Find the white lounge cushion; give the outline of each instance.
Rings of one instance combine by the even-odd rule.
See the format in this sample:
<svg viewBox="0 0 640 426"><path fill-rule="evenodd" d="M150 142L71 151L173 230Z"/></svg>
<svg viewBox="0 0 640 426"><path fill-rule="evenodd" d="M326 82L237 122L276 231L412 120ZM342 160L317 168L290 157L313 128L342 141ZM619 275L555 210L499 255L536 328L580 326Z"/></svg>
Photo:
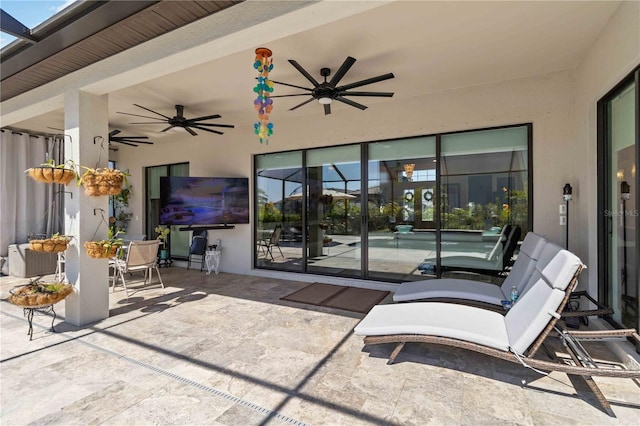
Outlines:
<svg viewBox="0 0 640 426"><path fill-rule="evenodd" d="M400 284L392 297L394 301L399 302L435 298L448 298L469 300L488 303L500 306L502 300L508 299L512 286L516 286L522 294L531 276L535 272L536 260L540 257L547 242L545 238L532 232L528 232L524 240L520 252L510 273L501 287L491 284L471 280L453 279L436 279L407 282ZM548 252L549 256L549 261L558 250L552 250Z"/></svg>
<svg viewBox="0 0 640 426"><path fill-rule="evenodd" d="M547 242L545 238L532 232L528 232L522 243L518 256L509 274L501 286L502 291L505 297L509 295L513 285L522 293L531 276L535 270L536 262L540 257Z"/></svg>
<svg viewBox="0 0 640 426"><path fill-rule="evenodd" d="M444 298L467 299L499 305L505 297L502 292L500 287L494 284L469 280L444 278L446 279L436 279L407 282L400 285L393 296L393 300L397 302L434 298Z"/></svg>
<svg viewBox="0 0 640 426"><path fill-rule="evenodd" d="M557 289L553 289L546 283L544 279L539 279L520 300L517 301L504 318L509 338L510 346L512 350L522 355L542 332L552 318L552 314L556 312L566 293Z"/></svg>
<svg viewBox="0 0 640 426"><path fill-rule="evenodd" d="M565 290L578 269L582 264L581 260L574 254L566 250L562 249L547 263L542 269L538 268L547 281L555 288L563 291Z"/></svg>
<svg viewBox="0 0 640 426"><path fill-rule="evenodd" d="M375 306L354 329L356 335L371 336L405 334L418 334L452 338L487 346L502 350L508 350L509 344L504 318L500 313L474 307L456 304L428 302L379 305Z"/></svg>

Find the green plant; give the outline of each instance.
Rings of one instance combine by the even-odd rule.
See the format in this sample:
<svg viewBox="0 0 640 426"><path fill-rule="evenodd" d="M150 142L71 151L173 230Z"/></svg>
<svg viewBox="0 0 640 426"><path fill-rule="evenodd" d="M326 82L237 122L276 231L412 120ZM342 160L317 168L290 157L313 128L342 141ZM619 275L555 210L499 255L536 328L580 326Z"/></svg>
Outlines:
<svg viewBox="0 0 640 426"><path fill-rule="evenodd" d="M166 245L166 241L170 232L170 228L161 226L160 225L156 227L155 226L154 231L158 234L156 238L162 241L163 245Z"/></svg>

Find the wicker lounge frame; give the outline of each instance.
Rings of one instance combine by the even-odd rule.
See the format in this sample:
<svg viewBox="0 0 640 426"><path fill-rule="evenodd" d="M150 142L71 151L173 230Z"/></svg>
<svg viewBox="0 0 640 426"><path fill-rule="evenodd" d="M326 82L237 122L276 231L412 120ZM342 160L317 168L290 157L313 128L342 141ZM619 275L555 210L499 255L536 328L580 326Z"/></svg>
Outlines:
<svg viewBox="0 0 640 426"><path fill-rule="evenodd" d="M544 329L522 355L516 355L514 352L455 338L426 334L402 334L370 335L364 336L364 345L370 345L395 343L396 345L389 357L388 364L392 364L407 343L424 343L441 345L465 349L499 359L516 363L535 370L551 372L555 371L582 378L589 387L605 412L611 416L615 416L608 401L595 382L592 377L609 377L635 379L640 378L640 369L631 369L621 366L617 369L607 368L600 368L580 343L580 341L611 340L619 340L633 339L640 345L640 336L635 329L596 331L570 331L562 329L558 323L564 308L571 297L571 293L578 283L578 276L584 267L580 266L565 290L565 295L554 315L549 316L550 320ZM573 364L566 363L567 359L552 361L540 359L534 357L550 334L560 338ZM434 302L421 302L425 305L432 305ZM399 304L391 306L402 306L408 304Z"/></svg>

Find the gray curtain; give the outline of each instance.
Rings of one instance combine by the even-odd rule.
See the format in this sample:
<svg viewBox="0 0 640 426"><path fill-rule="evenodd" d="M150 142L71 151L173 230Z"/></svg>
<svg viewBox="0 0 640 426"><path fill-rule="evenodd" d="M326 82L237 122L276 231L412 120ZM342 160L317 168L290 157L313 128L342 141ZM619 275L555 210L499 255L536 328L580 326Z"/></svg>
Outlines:
<svg viewBox="0 0 640 426"><path fill-rule="evenodd" d="M8 256L8 245L27 242L29 234L44 234L49 236L56 232L63 232L63 219L62 214L64 194L59 192L62 188L58 185L51 185L34 181L24 171L31 167L37 167L51 156L59 163L63 157L63 142L54 142L54 138L47 138L9 130L0 129L0 201L0 257Z"/></svg>

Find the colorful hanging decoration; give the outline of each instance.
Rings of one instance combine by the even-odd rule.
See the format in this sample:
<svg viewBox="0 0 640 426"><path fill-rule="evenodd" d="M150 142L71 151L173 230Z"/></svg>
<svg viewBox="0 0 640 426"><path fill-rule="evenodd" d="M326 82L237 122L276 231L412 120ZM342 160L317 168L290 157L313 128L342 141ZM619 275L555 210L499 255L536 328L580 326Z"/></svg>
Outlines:
<svg viewBox="0 0 640 426"><path fill-rule="evenodd" d="M269 97L273 90L273 81L269 80L269 72L273 69L272 58L272 50L262 47L255 50L256 55L253 67L259 72L258 81L257 85L253 89L257 96L254 102L254 108L258 113L258 122L254 123L254 133L259 136L260 142L268 144L268 137L273 134L273 123L269 123L269 115L273 108L273 100Z"/></svg>

